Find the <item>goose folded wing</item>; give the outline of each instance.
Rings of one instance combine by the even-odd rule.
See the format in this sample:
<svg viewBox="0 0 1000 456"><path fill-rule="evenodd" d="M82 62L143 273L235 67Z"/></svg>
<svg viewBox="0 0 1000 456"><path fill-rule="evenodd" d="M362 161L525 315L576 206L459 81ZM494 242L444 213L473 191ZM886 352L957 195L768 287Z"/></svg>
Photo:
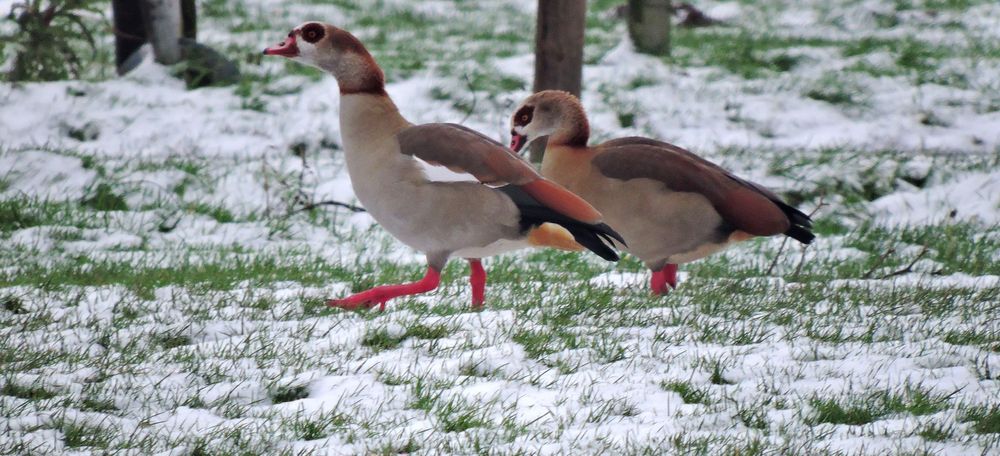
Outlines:
<svg viewBox="0 0 1000 456"><path fill-rule="evenodd" d="M604 151L592 161L601 173L610 178L624 180L643 178L658 181L671 191L696 193L705 197L725 221L742 231L756 236L767 236L786 232L790 227L790 220L775 200L780 201L777 196L761 187L738 178L719 167L679 147L653 140L638 138L632 141L620 140L602 144Z"/></svg>
<svg viewBox="0 0 1000 456"><path fill-rule="evenodd" d="M571 218L590 223L600 222L601 214L588 203L563 187L542 177L533 167L504 145L475 131L460 125L445 123L432 123L406 128L397 134L401 153L413 156L431 165L442 166L454 172L471 174L481 183L493 186L514 185L519 187L544 205Z"/></svg>
<svg viewBox="0 0 1000 456"><path fill-rule="evenodd" d="M433 123L406 128L397 134L401 152L416 157L431 165L445 167L456 173L469 173L481 182L489 185L524 184L540 178L538 173L527 163L522 160L500 143L470 129L456 124L440 123Z"/></svg>

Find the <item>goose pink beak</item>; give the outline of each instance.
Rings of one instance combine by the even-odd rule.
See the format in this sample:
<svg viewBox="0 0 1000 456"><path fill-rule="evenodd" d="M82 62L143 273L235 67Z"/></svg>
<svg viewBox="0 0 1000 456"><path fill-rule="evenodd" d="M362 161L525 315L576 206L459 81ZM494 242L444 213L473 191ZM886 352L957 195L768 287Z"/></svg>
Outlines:
<svg viewBox="0 0 1000 456"><path fill-rule="evenodd" d="M510 148L516 152L520 152L520 150L524 147L526 140L526 136L517 134L516 133L512 133Z"/></svg>
<svg viewBox="0 0 1000 456"><path fill-rule="evenodd" d="M299 50L296 43L294 32L288 34L287 38L276 46L266 48L263 52L264 55L276 55L290 58L299 56Z"/></svg>

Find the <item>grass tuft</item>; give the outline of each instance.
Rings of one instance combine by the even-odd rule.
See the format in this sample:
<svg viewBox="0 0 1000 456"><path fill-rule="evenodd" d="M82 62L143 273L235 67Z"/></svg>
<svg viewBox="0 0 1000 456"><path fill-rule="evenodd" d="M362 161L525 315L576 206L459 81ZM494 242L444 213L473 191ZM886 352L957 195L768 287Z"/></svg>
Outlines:
<svg viewBox="0 0 1000 456"><path fill-rule="evenodd" d="M833 399L825 399L813 398L810 403L816 413L811 422L818 423L824 423L858 425L867 424L885 416L904 413L919 416L932 414L942 410L947 406L949 396L938 396L929 391L916 386L907 385L902 393L886 392L871 393L865 397L844 402Z"/></svg>
<svg viewBox="0 0 1000 456"><path fill-rule="evenodd" d="M412 398L407 406L408 408L428 412L432 410L441 394L441 392L433 387L425 378L419 377L412 385L410 389Z"/></svg>
<svg viewBox="0 0 1000 456"><path fill-rule="evenodd" d="M199 202L200 203L195 203L189 206L189 210L196 213L208 216L214 219L219 223L230 223L234 221L235 217L232 212L225 208L216 206L212 206L205 203Z"/></svg>
<svg viewBox="0 0 1000 456"><path fill-rule="evenodd" d="M17 297L8 295L9 296L0 297L0 305L4 310L12 313L16 315L21 315L29 312L25 308L23 303L21 299Z"/></svg>
<svg viewBox="0 0 1000 456"><path fill-rule="evenodd" d="M448 433L455 432L463 432L470 429L485 427L491 423L484 418L484 411L470 404L460 401L449 401L435 410L435 414L440 423L440 429L444 432Z"/></svg>
<svg viewBox="0 0 1000 456"><path fill-rule="evenodd" d="M989 406L977 407L966 410L961 419L966 422L972 422L972 431L978 434L1000 434L1000 405L995 405Z"/></svg>
<svg viewBox="0 0 1000 456"><path fill-rule="evenodd" d="M128 205L123 197L115 192L109 184L101 182L91 193L91 195L83 199L80 204L99 211L125 211L129 209Z"/></svg>
<svg viewBox="0 0 1000 456"><path fill-rule="evenodd" d="M724 374L721 360L715 360L712 364L710 376L710 382L715 385L730 385L733 383L726 379L723 374Z"/></svg>
<svg viewBox="0 0 1000 456"><path fill-rule="evenodd" d="M104 400L92 397L86 397L81 401L80 406L81 410L103 413L118 411L119 410L111 400Z"/></svg>
<svg viewBox="0 0 1000 456"><path fill-rule="evenodd" d="M288 386L280 387L270 392L269 396L273 404L277 404L295 401L307 398L309 395L308 385L290 385Z"/></svg>
<svg viewBox="0 0 1000 456"><path fill-rule="evenodd" d="M153 341L166 350L192 344L192 340L189 336L172 333L164 333L154 336Z"/></svg>
<svg viewBox="0 0 1000 456"><path fill-rule="evenodd" d="M812 423L822 423L856 425L861 425L871 423L875 418L875 414L865 405L843 405L839 401L832 399L821 399L815 398L809 402L815 413Z"/></svg>
<svg viewBox="0 0 1000 456"><path fill-rule="evenodd" d="M50 399L58 395L57 393L49 391L40 386L23 386L15 382L8 378L3 387L0 387L0 395L12 396L23 399L34 400L43 400Z"/></svg>
<svg viewBox="0 0 1000 456"><path fill-rule="evenodd" d="M676 381L665 381L661 383L661 388L667 391L672 391L678 393L686 404L701 404L708 405L711 403L707 389L701 389L688 382Z"/></svg>
<svg viewBox="0 0 1000 456"><path fill-rule="evenodd" d="M439 339L447 337L451 334L452 330L444 325L432 325L416 324L406 330L406 337L410 337L427 340Z"/></svg>
<svg viewBox="0 0 1000 456"><path fill-rule="evenodd" d="M947 440L954 435L954 429L952 425L946 424L931 423L924 426L919 430L918 435L929 441L939 442Z"/></svg>
<svg viewBox="0 0 1000 456"><path fill-rule="evenodd" d="M391 335L384 327L376 330L367 332L362 339L361 344L363 346L371 348L377 352L393 349L397 347L406 339L406 335Z"/></svg>
<svg viewBox="0 0 1000 456"><path fill-rule="evenodd" d="M64 420L61 426L61 430L63 435L63 440L66 446L72 448L81 448L86 447L90 448L103 449L107 448L112 439L113 433L109 430L90 425L79 421L71 420Z"/></svg>
<svg viewBox="0 0 1000 456"><path fill-rule="evenodd" d="M286 422L285 427L296 440L304 440L308 441L320 439L329 435L336 430L345 427L350 421L349 417L335 410L334 411L324 412L314 416L307 416L300 414L290 421Z"/></svg>

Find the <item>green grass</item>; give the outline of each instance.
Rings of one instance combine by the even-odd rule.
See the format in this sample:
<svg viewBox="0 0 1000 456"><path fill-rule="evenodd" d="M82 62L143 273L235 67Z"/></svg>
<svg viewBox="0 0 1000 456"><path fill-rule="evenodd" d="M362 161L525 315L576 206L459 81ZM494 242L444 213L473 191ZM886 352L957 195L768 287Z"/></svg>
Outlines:
<svg viewBox="0 0 1000 456"><path fill-rule="evenodd" d="M867 404L855 405L845 405L834 399L813 399L810 404L815 411L815 415L813 419L814 423L846 424L849 425L861 425L871 423L877 417L876 412L870 409Z"/></svg>
<svg viewBox="0 0 1000 456"><path fill-rule="evenodd" d="M235 217L231 211L223 207L210 205L205 203L199 202L200 203L195 203L189 206L189 210L195 213L206 215L214 219L219 223L230 223L235 221Z"/></svg>
<svg viewBox="0 0 1000 456"><path fill-rule="evenodd" d="M837 45L836 42L818 38L807 38L780 36L776 34L762 34L746 30L735 33L730 29L710 28L708 29L676 29L672 35L672 56L667 59L672 62L686 66L701 65L718 66L744 78L759 78L775 73L788 72L800 64L802 58L784 51L790 48L797 47L820 47Z"/></svg>
<svg viewBox="0 0 1000 456"><path fill-rule="evenodd" d="M1000 241L994 236L984 236L983 233L997 232L998 227L984 229L973 224L963 223L931 225L899 228L888 228L865 223L857 228L850 237L849 246L873 253L883 252L879 255L870 257L863 263L850 266L846 265L839 271L841 276L853 276L862 275L873 267L882 265L891 268L900 268L911 262L918 252L907 255L896 252L881 260L881 256L900 245L922 246L928 248L924 257L941 265L940 270L930 272L945 275L961 272L972 275L1000 274L1000 266L988 256L990 252L1000 248Z"/></svg>
<svg viewBox="0 0 1000 456"><path fill-rule="evenodd" d="M996 405L991 406L975 407L966 410L962 417L963 421L972 423L972 431L979 434L1000 434L1000 406Z"/></svg>
<svg viewBox="0 0 1000 456"><path fill-rule="evenodd" d="M384 328L380 328L366 333L361 342L362 346L369 347L376 351L381 351L393 349L397 347L405 340L409 338L428 340L440 339L446 337L450 334L451 330L447 327L443 325L436 325L430 326L421 324L417 324L406 329L404 333L397 335L392 334Z"/></svg>
<svg viewBox="0 0 1000 456"><path fill-rule="evenodd" d="M81 228L90 226L90 216L72 203L68 202L58 202L26 198L0 200L0 235L5 235L11 232L32 227L53 225L70 226Z"/></svg>
<svg viewBox="0 0 1000 456"><path fill-rule="evenodd" d="M111 185L102 182L91 192L90 196L85 197L81 202L82 205L98 211L127 211L129 208L124 198L121 194L115 192Z"/></svg>
<svg viewBox="0 0 1000 456"><path fill-rule="evenodd" d="M1000 352L1000 332L986 328L981 328L974 330L956 331L950 330L945 333L942 339L949 344L958 345L972 345L981 347L981 348L995 352Z"/></svg>
<svg viewBox="0 0 1000 456"><path fill-rule="evenodd" d="M919 84L934 83L967 88L969 75L938 70L943 60L954 57L975 59L994 58L1000 54L1000 46L971 37L967 45L958 48L930 43L915 37L891 38L880 36L862 36L855 39L829 39L812 36L804 37L737 27L711 27L699 29L674 29L671 38L672 54L667 61L683 66L715 66L746 79L756 79L794 71L810 64L812 59L803 55L801 50L811 48L822 50L839 49L844 57L859 57L878 52L889 52L893 59L892 66L874 66L859 61L849 69L874 76L903 76ZM837 104L845 104L855 102L846 91L836 92L817 88L807 92L807 96ZM898 18L895 14L876 16L878 20L894 25Z"/></svg>
<svg viewBox="0 0 1000 456"><path fill-rule="evenodd" d="M303 259L293 264L286 264L277 257L262 256L219 258L213 262L189 262L183 260L169 267L152 267L112 261L96 261L85 256L77 256L48 268L42 265L30 265L15 273L0 274L0 286L26 285L50 289L71 286L103 286L118 284L126 286L144 297L150 298L156 288L174 284L214 290L224 290L232 288L236 283L249 280L261 283L290 280L305 284L321 284L353 277L343 267L331 266L317 259Z"/></svg>
<svg viewBox="0 0 1000 456"><path fill-rule="evenodd" d="M93 397L84 397L79 406L81 410L100 413L118 412L119 410L112 400L104 400Z"/></svg>
<svg viewBox="0 0 1000 456"><path fill-rule="evenodd" d="M711 371L709 381L714 385L729 385L733 383L726 379L724 375L724 368L722 364L722 360L716 359L711 362Z"/></svg>
<svg viewBox="0 0 1000 456"><path fill-rule="evenodd" d="M686 404L703 404L707 405L711 403L708 391L697 387L691 383L679 381L663 381L660 386L665 390L678 393Z"/></svg>
<svg viewBox="0 0 1000 456"><path fill-rule="evenodd" d="M928 391L917 387L907 385L902 393L886 392L872 393L865 397L855 397L850 400L812 398L809 405L815 410L811 422L815 424L823 423L855 425L864 425L881 418L895 414L907 414L915 416L929 415L945 409L948 405L948 397L935 395Z"/></svg>
<svg viewBox="0 0 1000 456"><path fill-rule="evenodd" d="M48 390L40 386L24 386L8 378L5 382L4 386L0 388L0 395L12 396L23 399L34 400L44 400L56 397L57 393Z"/></svg>
<svg viewBox="0 0 1000 456"><path fill-rule="evenodd" d="M460 401L449 401L436 408L435 415L438 420L441 431L446 433L457 432L463 432L475 428L488 427L491 423L484 418L484 412L474 405Z"/></svg>
<svg viewBox="0 0 1000 456"><path fill-rule="evenodd" d="M871 268L893 270L908 264L918 253L903 246L928 246L923 257L939 264L944 273L995 274L990 255L998 249L995 230L960 223L909 229L861 225L852 228L832 227L830 236L843 236L842 245L864 253L856 258L830 258L823 249L796 274L790 268L781 274L796 286L777 286L761 278L777 246L763 242L741 245L736 256L721 255L684 267L690 278L666 298L649 299L643 280L638 288L588 286L590 278L614 269L645 274L643 266L631 259L613 267L577 254L544 250L490 261L487 315L509 312L513 320L497 328L473 329L455 318L478 318L456 294L467 289L467 265L457 260L445 269L442 289L434 291L438 304L406 300L390 301L388 313L326 311L321 290L290 297L232 291L241 286L265 290L273 286L310 287L345 281L354 289L412 279L423 273L423 265L373 262L345 265L313 258L306 249L257 255L239 248L206 250L192 247L162 267L95 259L82 255L64 262L27 262L4 272L4 286L33 286L47 298L77 292L80 286L123 287L136 292L115 305L112 318L79 323L96 331L96 342L113 354L107 379L154 359L175 364L208 386L236 379L227 364L248 359L259 366L291 373L314 369L342 374L331 360L359 350L339 345L312 352L305 349L340 331L323 326L348 319L370 325L359 344L376 352L396 351L436 358L493 346L518 345L529 362L543 370L528 373L522 368L493 369L473 357L449 368L457 377L439 378L406 366L380 367L377 382L405 393L400 404L416 416L427 416L435 430L454 435L530 435L537 430L514 419L496 424L490 404L459 400L453 393L481 382L521 381L533 387L558 388L553 379L589 376L604 369L628 367L650 354L636 346L638 340L651 340L653 353L683 344L736 350L727 355L695 355L689 373L702 376L704 383L664 382L660 388L678 393L683 401L723 413L750 430L773 433L766 411L776 408L799 409L809 424L861 425L900 416L928 416L957 407L952 400L915 387L824 398L793 399L775 390L759 391L755 402L734 402L729 396L745 386L738 362L740 350L755 351L776 343L816 344L816 359L824 359L823 348L906 340L927 344L968 345L991 351L998 341L986 327L941 327L933 323L945 318L975 319L998 300L997 289L911 285L898 287L874 278L832 287L831 279L862 279ZM319 419L312 415L285 421L278 433L309 441L330 437L357 438L369 419L343 411ZM224 350L192 344L190 323L222 317L295 325L277 339L263 326L234 335ZM49 366L93 363L86 353L38 351L9 339L0 346L0 362L24 372ZM47 332L62 327L48 309L28 304L33 297L10 294L0 321L9 328ZM630 419L641 414L643 404L617 399L591 405L576 419L592 425ZM170 403L208 410L231 419L252 417L256 406L235 399L206 403L195 390ZM264 403L277 404L312 399L302 381L263 385ZM914 434L928 441L950 442L966 436L962 428L946 424L921 426ZM88 394L79 409L112 414L122 413L107 397L105 378L94 379L101 394ZM255 441L235 430L202 447L206 454ZM132 340L117 334L124 329L163 320L179 325ZM968 428L989 435L993 410L965 411ZM720 446L750 451L761 446L722 441L683 441L684 448ZM170 294L191 295L175 304L150 301L164 287L175 287ZM8 396L55 399L54 393L19 390ZM642 328L653 328L665 336L636 337ZM406 438L384 448L410 448ZM80 306L71 295L64 310ZM73 444L88 445L77 431ZM71 229L55 237L74 239ZM782 261L795 265L797 253ZM890 247L901 253L882 257ZM184 260L188 255L201 257L199 262ZM38 204L22 208L38 212Z"/></svg>
<svg viewBox="0 0 1000 456"><path fill-rule="evenodd" d="M432 325L416 324L406 330L406 336L415 338L429 340L445 338L451 334L452 330L445 325Z"/></svg>
<svg viewBox="0 0 1000 456"><path fill-rule="evenodd" d="M331 411L312 416L298 416L283 426L294 439L308 440L316 440L328 436L337 429L341 428L350 422L350 418L336 411Z"/></svg>
<svg viewBox="0 0 1000 456"><path fill-rule="evenodd" d="M27 311L24 307L22 300L15 296L5 296L0 299L0 305L5 311L10 312L17 315L27 313Z"/></svg>
<svg viewBox="0 0 1000 456"><path fill-rule="evenodd" d="M86 447L98 449L107 448L111 440L112 434L105 429L80 422L67 419L64 419L61 428L65 445L71 448L79 448Z"/></svg>
<svg viewBox="0 0 1000 456"><path fill-rule="evenodd" d="M361 341L361 345L367 347L371 348L376 351L381 351L393 349L399 346L406 338L406 334L398 335L390 334L387 330L383 329L368 332Z"/></svg>
<svg viewBox="0 0 1000 456"><path fill-rule="evenodd" d="M415 439L411 438L403 442L393 442L384 446L375 453L380 455L387 456L417 453L421 448L420 444Z"/></svg>
<svg viewBox="0 0 1000 456"><path fill-rule="evenodd" d="M816 85L804 93L805 97L835 105L848 106L864 106L867 102L867 95L864 88L859 85L846 80L835 74L827 74L814 84Z"/></svg>
<svg viewBox="0 0 1000 456"><path fill-rule="evenodd" d="M185 346L191 344L192 342L189 336L178 334L165 333L156 335L153 339L153 342L168 350L174 348Z"/></svg>
<svg viewBox="0 0 1000 456"><path fill-rule="evenodd" d="M768 428L766 408L756 404L748 405L750 406L738 408L736 416L743 425L750 429L765 430ZM758 447L757 452L762 451L762 443L758 441L755 447Z"/></svg>
<svg viewBox="0 0 1000 456"><path fill-rule="evenodd" d="M432 410L440 397L441 393L440 389L438 388L425 378L421 377L416 379L412 384L410 388L411 398L407 405L408 408L428 412Z"/></svg>
<svg viewBox="0 0 1000 456"><path fill-rule="evenodd" d="M954 435L954 429L950 426L931 423L919 430L918 435L923 438L930 441L937 442L945 441Z"/></svg>

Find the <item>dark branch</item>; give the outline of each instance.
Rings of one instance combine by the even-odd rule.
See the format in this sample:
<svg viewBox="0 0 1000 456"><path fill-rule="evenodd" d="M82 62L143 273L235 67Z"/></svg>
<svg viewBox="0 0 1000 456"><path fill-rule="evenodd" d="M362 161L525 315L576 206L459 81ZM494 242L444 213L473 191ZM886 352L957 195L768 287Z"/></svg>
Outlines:
<svg viewBox="0 0 1000 456"><path fill-rule="evenodd" d="M361 212L366 212L366 210L362 207L350 204L332 200L327 200L318 202L306 204L302 207L291 212L291 214L311 210L321 206L333 206L342 207L356 213Z"/></svg>
<svg viewBox="0 0 1000 456"><path fill-rule="evenodd" d="M908 273L913 272L913 266L922 258L926 255L929 249L925 244L921 250L915 258L905 267L882 276L881 279L885 279L896 276Z"/></svg>

